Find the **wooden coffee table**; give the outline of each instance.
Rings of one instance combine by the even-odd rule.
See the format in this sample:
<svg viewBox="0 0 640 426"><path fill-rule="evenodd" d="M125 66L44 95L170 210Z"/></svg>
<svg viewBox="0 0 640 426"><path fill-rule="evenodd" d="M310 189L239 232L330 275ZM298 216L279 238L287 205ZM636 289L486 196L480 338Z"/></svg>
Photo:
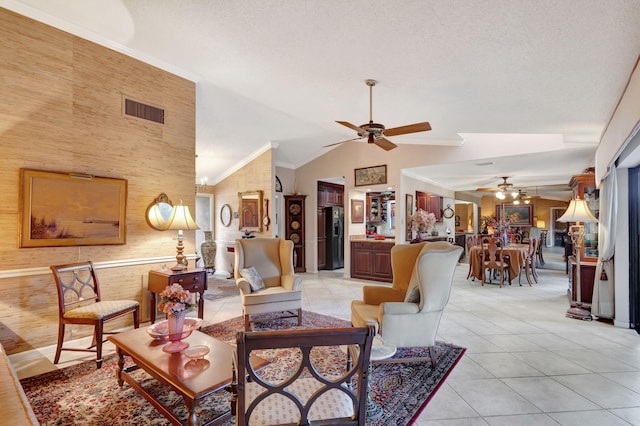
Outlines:
<svg viewBox="0 0 640 426"><path fill-rule="evenodd" d="M208 368L191 368L193 361L189 368L185 370L185 364L191 360L181 353L170 354L163 351L164 342L153 340L143 327L109 336L109 340L116 346L118 358L117 380L120 387L126 381L174 425L185 425L180 419L134 379L129 373L139 367L162 383L169 386L176 392L182 396L188 411L187 425L194 426L198 424L196 410L201 400L211 394L231 384L233 376L232 357L236 348L196 330L186 340L191 346L206 345L211 350L200 363ZM206 425L218 425L233 415L231 405L229 411L206 423ZM269 362L253 355L250 361L260 368L266 366ZM125 355L130 356L136 365L125 368Z"/></svg>

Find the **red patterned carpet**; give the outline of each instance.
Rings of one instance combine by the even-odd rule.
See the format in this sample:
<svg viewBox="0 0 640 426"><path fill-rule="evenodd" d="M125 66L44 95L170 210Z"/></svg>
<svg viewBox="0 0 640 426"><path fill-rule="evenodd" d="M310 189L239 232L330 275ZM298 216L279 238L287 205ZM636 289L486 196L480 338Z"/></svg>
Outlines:
<svg viewBox="0 0 640 426"><path fill-rule="evenodd" d="M88 362L22 380L21 383L39 421L44 425L164 425L170 424L157 410L127 384L120 389L115 381L116 356L105 357L102 368L97 370L93 361ZM390 425L408 425L417 417L464 353L464 348L438 342L437 350L438 364L434 370L429 363L412 363L382 364L374 366L371 382L370 398L382 406L384 410L381 418L367 421L367 425L375 426ZM186 412L181 397L166 388L142 371L136 371L139 380L186 421ZM242 329L242 318L239 317L206 327L201 331L233 345L237 330ZM221 391L202 402L199 417L201 422L229 408L230 393ZM268 377L277 378L280 370L288 368L292 358L287 350L279 351L269 351L259 355L273 362L263 371ZM347 321L311 312L303 312L303 328L324 328L350 326ZM292 328L293 320L278 320L259 324L256 329L275 329ZM318 361L318 369L335 368L335 359L339 354L324 353ZM401 358L426 353L422 348L401 348L395 356ZM232 420L226 424L234 425Z"/></svg>

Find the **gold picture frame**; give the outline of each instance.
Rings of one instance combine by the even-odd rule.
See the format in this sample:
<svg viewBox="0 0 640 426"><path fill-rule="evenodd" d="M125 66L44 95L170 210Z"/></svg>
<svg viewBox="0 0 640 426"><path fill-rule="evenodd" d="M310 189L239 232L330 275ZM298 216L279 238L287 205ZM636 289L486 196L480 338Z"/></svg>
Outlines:
<svg viewBox="0 0 640 426"><path fill-rule="evenodd" d="M387 165L381 165L377 166L355 169L355 186L361 186L383 184L387 183Z"/></svg>
<svg viewBox="0 0 640 426"><path fill-rule="evenodd" d="M81 246L90 245L120 245L126 243L126 218L127 180L122 179L101 177L80 173L68 173L26 169L21 169L21 199L20 248L35 247Z"/></svg>
<svg viewBox="0 0 640 426"><path fill-rule="evenodd" d="M406 194L406 221L405 219L406 227L406 241L410 241L412 240L411 217L413 213L413 195L409 194Z"/></svg>

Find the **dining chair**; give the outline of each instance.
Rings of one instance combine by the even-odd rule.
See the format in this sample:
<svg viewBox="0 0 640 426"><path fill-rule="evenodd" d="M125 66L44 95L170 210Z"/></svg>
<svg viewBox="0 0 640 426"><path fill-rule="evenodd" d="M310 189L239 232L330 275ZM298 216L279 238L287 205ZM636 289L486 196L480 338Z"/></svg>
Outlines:
<svg viewBox="0 0 640 426"><path fill-rule="evenodd" d="M537 253L537 258L538 264L542 267L545 263L543 255L543 249L546 245L546 240L548 232L547 230L542 230L540 233L540 237L538 242Z"/></svg>
<svg viewBox="0 0 640 426"><path fill-rule="evenodd" d="M524 272L528 283L531 287L531 277L537 283L538 278L536 268L535 266L537 253L538 241L536 238L531 238L529 244L529 248L525 259L522 266L518 279L519 285L520 283L523 270Z"/></svg>
<svg viewBox="0 0 640 426"><path fill-rule="evenodd" d="M467 279L471 278L472 272L471 249L473 247L477 245L478 245L479 239L480 241L479 236L475 235L467 235L466 240L466 250L469 266L468 274L467 275Z"/></svg>
<svg viewBox="0 0 640 426"><path fill-rule="evenodd" d="M76 263L50 266L56 283L59 305L59 328L56 352L54 359L54 365L59 362L61 351L96 352L97 369L102 367L102 346L104 334L116 334L116 332L104 332L104 323L129 314L133 314L133 324L135 328L139 328L139 302L132 300L102 300L99 282L92 261L85 261ZM63 347L66 324L92 325L94 328L92 345L87 348Z"/></svg>
<svg viewBox="0 0 640 426"><path fill-rule="evenodd" d="M502 256L501 243L500 239L488 239L487 245L486 249L481 252L482 269L481 271L482 287L486 283L487 271L489 271L489 283L492 283L492 277L496 271L499 275L501 288L503 284L505 274L507 274L509 284L511 280L509 276L509 262Z"/></svg>

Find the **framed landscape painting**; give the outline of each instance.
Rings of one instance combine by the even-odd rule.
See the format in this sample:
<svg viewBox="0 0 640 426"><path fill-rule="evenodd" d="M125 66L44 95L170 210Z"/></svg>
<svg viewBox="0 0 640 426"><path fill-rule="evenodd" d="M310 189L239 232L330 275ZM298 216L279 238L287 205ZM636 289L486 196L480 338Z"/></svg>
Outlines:
<svg viewBox="0 0 640 426"><path fill-rule="evenodd" d="M509 221L511 226L533 226L533 217L532 213L533 207L532 205L524 205L505 204L496 206L496 217L499 222L504 218Z"/></svg>
<svg viewBox="0 0 640 426"><path fill-rule="evenodd" d="M361 168L355 169L355 186L360 186L380 184L387 184L387 165L381 165L379 166Z"/></svg>
<svg viewBox="0 0 640 426"><path fill-rule="evenodd" d="M21 169L21 202L20 247L46 247L96 245L125 244L126 234L126 215L127 181L123 179L99 177L80 173L67 173Z"/></svg>

